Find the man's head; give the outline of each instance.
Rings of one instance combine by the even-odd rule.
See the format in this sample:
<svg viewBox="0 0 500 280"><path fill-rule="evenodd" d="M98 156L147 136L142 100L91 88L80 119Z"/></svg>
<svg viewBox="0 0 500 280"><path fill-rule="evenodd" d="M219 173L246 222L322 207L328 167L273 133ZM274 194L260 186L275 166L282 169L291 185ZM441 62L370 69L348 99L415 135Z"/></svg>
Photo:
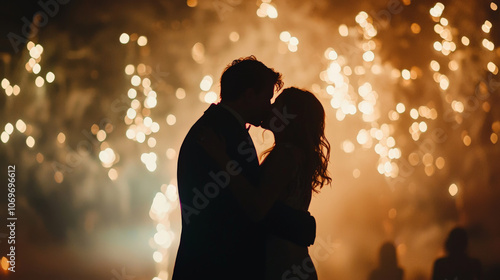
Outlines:
<svg viewBox="0 0 500 280"><path fill-rule="evenodd" d="M221 89L221 103L229 104L242 115L246 122L253 124L251 125L259 126L264 118L271 111L271 105L270 101L273 97L275 90L279 90L282 86L281 74L266 66L253 56L249 56L235 60L227 66L222 75L220 83Z"/></svg>

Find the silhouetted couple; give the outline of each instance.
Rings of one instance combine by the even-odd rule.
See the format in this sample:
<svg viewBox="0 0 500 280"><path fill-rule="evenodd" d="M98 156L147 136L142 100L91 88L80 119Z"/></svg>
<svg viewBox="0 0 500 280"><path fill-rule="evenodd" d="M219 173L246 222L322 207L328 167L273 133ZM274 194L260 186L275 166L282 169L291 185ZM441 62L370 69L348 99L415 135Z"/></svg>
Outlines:
<svg viewBox="0 0 500 280"><path fill-rule="evenodd" d="M172 279L318 279L307 248L315 241L316 227L315 219L307 212L312 194L331 181L327 171L330 146L324 134L325 112L319 100L310 92L294 88L285 88L272 105L270 100L282 87L281 74L266 66L252 56L233 61L224 71L221 78L221 102L210 106L187 134L180 151L178 163L178 188L182 214L182 233ZM275 143L260 165L253 143L246 128L247 124L259 126L274 132Z"/></svg>

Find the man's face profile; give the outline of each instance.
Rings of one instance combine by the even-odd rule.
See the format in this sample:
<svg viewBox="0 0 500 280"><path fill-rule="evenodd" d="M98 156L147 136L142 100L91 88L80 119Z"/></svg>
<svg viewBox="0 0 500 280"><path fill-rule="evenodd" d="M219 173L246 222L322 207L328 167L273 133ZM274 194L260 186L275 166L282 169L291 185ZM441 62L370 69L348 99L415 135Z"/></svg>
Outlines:
<svg viewBox="0 0 500 280"><path fill-rule="evenodd" d="M270 85L272 86L267 86L262 89L258 91L252 90L252 94L248 97L253 100L251 100L252 108L253 112L252 117L248 122L255 126L260 126L262 122L267 116L271 110L271 100L274 94L274 85Z"/></svg>

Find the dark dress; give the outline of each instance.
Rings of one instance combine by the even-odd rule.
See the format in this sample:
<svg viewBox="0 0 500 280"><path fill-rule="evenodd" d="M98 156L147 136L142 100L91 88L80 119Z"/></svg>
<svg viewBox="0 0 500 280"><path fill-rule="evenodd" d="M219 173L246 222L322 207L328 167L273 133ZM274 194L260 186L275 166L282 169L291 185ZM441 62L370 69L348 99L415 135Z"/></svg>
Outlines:
<svg viewBox="0 0 500 280"><path fill-rule="evenodd" d="M276 203L263 221L257 223L252 221L246 216L229 189L231 175L240 171L250 183L257 185L259 178L259 163L253 143L247 131L230 112L218 105L212 104L190 130L185 139L180 150L178 164L178 189L181 207L182 223L181 237L173 274L173 280L186 279L263 279L265 272L265 238L269 231L301 244L312 244L315 236L315 220L307 212L295 210L282 204ZM227 165L225 170L221 170L216 163L203 149L198 142L201 127L211 128L225 140L227 154L233 161Z"/></svg>
<svg viewBox="0 0 500 280"><path fill-rule="evenodd" d="M267 237L266 255L267 253L266 280L297 279L312 280L317 279L316 271L311 258L309 255L307 246L301 246L272 234ZM291 144L283 144L283 148L288 149L290 153L295 155L295 161L297 164L294 172L290 176L292 177L289 184L281 194L279 199L288 206L304 211L308 210L312 196L312 190L310 182L300 182L303 161L302 155L300 150ZM262 169L266 169L266 162L263 162ZM270 156L274 153L271 151Z"/></svg>

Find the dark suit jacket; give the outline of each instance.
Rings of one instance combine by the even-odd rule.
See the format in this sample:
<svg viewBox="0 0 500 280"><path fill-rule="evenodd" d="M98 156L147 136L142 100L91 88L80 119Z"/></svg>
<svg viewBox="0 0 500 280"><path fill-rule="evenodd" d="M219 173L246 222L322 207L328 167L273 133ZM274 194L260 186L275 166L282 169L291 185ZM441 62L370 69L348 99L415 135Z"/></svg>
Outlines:
<svg viewBox="0 0 500 280"><path fill-rule="evenodd" d="M202 117L196 122L188 133L180 150L178 164L178 186L182 215L182 233L173 275L173 280L184 279L263 279L265 259L265 235L271 232L305 246L312 244L315 236L315 220L306 212L298 211L278 203L273 206L265 220L257 223L251 221L239 206L228 187L231 182L231 174L241 171L250 183L257 185L259 180L259 163L253 143L247 131L230 112L218 105L212 104ZM225 140L228 156L235 161L223 171L198 143L201 127L211 128Z"/></svg>

